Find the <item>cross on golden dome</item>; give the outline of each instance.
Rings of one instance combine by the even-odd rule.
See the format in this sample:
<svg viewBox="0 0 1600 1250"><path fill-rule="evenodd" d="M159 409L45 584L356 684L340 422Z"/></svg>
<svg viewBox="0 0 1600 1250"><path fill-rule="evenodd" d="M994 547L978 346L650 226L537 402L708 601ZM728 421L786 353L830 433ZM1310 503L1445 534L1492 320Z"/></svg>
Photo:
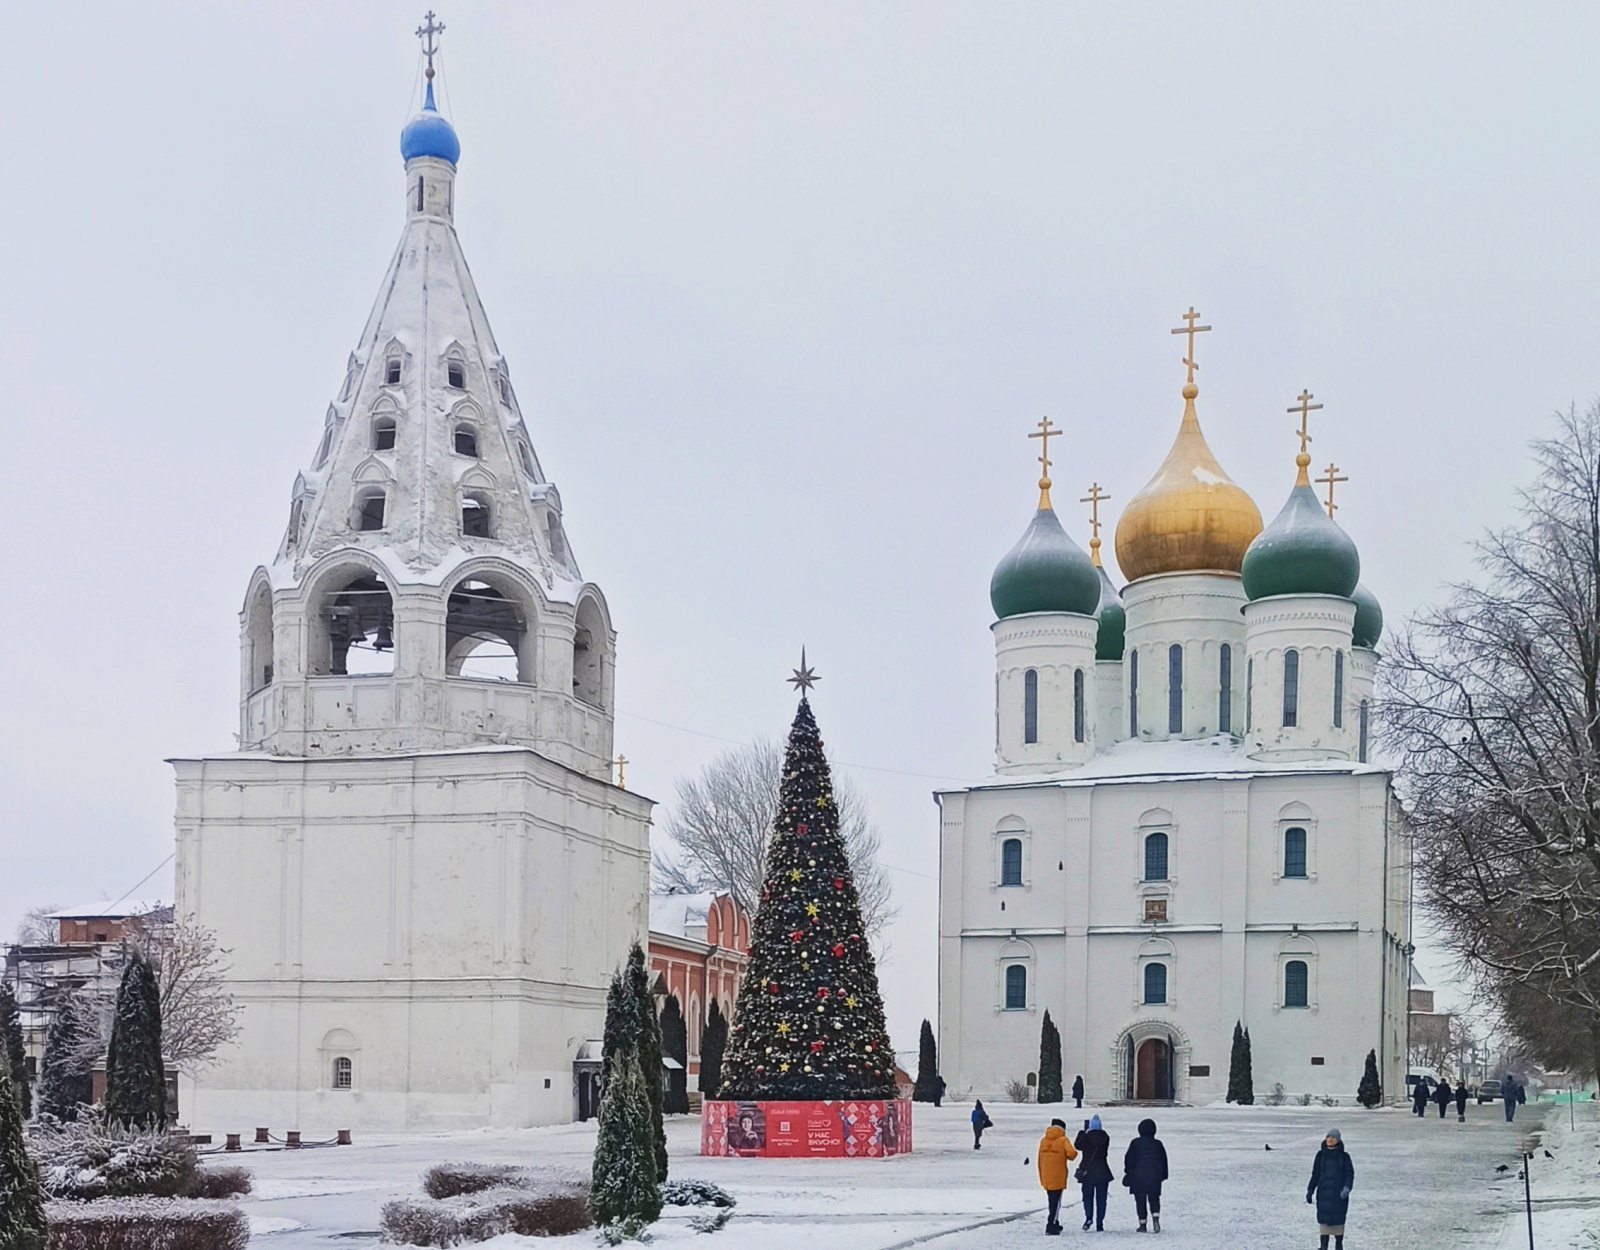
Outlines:
<svg viewBox="0 0 1600 1250"><path fill-rule="evenodd" d="M1291 414L1299 412L1301 419L1298 435L1301 445L1296 461L1298 468L1298 472L1296 485L1309 485L1309 479L1306 470L1310 463L1308 447L1312 439L1308 426L1310 412L1321 410L1325 406L1320 403L1312 403L1313 394L1304 388L1297 398L1296 405L1285 410Z"/></svg>
<svg viewBox="0 0 1600 1250"><path fill-rule="evenodd" d="M1050 438L1061 434L1059 428L1053 426L1047 415L1040 419L1038 431L1028 434L1029 439L1041 439L1041 452L1039 458L1041 466L1041 476L1039 481L1040 497L1039 508L1042 510L1052 508L1049 491L1052 485L1049 472L1052 463L1048 455L1048 443Z"/></svg>
<svg viewBox="0 0 1600 1250"><path fill-rule="evenodd" d="M1338 506L1334 501L1334 488L1336 483L1344 483L1350 479L1346 476L1340 475L1337 467L1330 461L1326 475L1317 479L1318 484L1326 485L1327 491L1326 506L1329 518L1333 519Z"/></svg>
<svg viewBox="0 0 1600 1250"><path fill-rule="evenodd" d="M1199 315L1192 305L1183 316L1186 323L1185 327L1173 328L1170 334L1187 336L1186 352L1182 362L1187 368L1186 385L1192 385L1194 381L1194 372L1199 367L1195 359L1195 349L1194 336L1199 333L1212 331L1212 327L1208 325L1196 325Z"/></svg>
<svg viewBox="0 0 1600 1250"><path fill-rule="evenodd" d="M1102 543L1099 534L1101 523L1099 516L1099 503L1111 500L1110 496L1104 493L1099 483L1093 482L1087 495L1078 502L1090 504L1091 515L1090 520L1091 529L1090 556L1093 563L1097 568L1101 566L1100 548Z"/></svg>

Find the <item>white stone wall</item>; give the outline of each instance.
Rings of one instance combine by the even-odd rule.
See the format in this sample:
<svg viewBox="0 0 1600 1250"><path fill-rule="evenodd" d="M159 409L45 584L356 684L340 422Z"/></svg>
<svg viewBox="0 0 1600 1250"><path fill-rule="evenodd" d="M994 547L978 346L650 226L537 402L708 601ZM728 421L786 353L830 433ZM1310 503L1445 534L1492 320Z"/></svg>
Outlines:
<svg viewBox="0 0 1600 1250"><path fill-rule="evenodd" d="M1129 736L1129 709L1132 678L1128 657L1137 652L1138 741L1205 738L1226 731L1241 733L1244 708L1245 630L1240 610L1246 602L1239 576L1220 573L1179 573L1147 577L1130 583L1123 592L1126 614L1123 737ZM1175 645L1182 647L1182 724L1178 733L1170 733L1171 648ZM1229 646L1231 677L1228 693L1228 726L1222 724L1221 648Z"/></svg>
<svg viewBox="0 0 1600 1250"><path fill-rule="evenodd" d="M1253 757L1272 759L1357 759L1359 731L1358 702L1353 698L1356 670L1352 658L1352 630L1356 607L1347 599L1325 595L1275 596L1249 603L1244 610L1252 700L1246 734ZM1295 725L1285 725L1285 658L1291 650L1299 657ZM1342 664L1342 690L1337 674Z"/></svg>
<svg viewBox="0 0 1600 1250"><path fill-rule="evenodd" d="M326 1137L340 1126L378 1131L556 1123L573 1118L572 1062L579 1045L602 1034L606 985L632 942L646 940L649 802L522 749L318 759L240 755L178 761L178 906L215 931L232 959L231 988L245 1008L240 1042L199 1078L189 1122L218 1133L269 1125ZM352 1058L353 1089L332 1089L333 1059Z"/></svg>
<svg viewBox="0 0 1600 1250"><path fill-rule="evenodd" d="M997 768L1002 774L1055 770L1087 761L1096 749L1097 726L1094 649L1098 622L1092 617L1069 613L1032 613L997 621L993 627L996 648ZM1037 742L1025 742L1026 681L1028 672L1037 674ZM1082 742L1076 738L1075 686L1082 682Z"/></svg>

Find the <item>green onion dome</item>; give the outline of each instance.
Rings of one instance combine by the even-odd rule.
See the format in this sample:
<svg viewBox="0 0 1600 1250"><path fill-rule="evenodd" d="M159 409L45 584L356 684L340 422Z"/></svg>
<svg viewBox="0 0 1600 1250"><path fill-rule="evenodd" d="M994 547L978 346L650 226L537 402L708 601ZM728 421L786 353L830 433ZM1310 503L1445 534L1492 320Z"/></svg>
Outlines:
<svg viewBox="0 0 1600 1250"><path fill-rule="evenodd" d="M1093 616L1102 597L1099 576L1088 556L1069 538L1047 500L1042 505L1018 542L996 567L991 580L990 599L998 619L1039 612L1064 612Z"/></svg>
<svg viewBox="0 0 1600 1250"><path fill-rule="evenodd" d="M1103 567L1099 565L1100 598L1097 616L1099 621L1096 645L1096 659L1120 661L1124 658L1125 642L1125 610L1120 594Z"/></svg>
<svg viewBox="0 0 1600 1250"><path fill-rule="evenodd" d="M1375 650L1382 635L1383 615L1381 606L1375 595L1363 584L1358 584L1349 596L1357 608L1353 630L1353 646Z"/></svg>
<svg viewBox="0 0 1600 1250"><path fill-rule="evenodd" d="M1350 598L1359 581L1360 561L1355 544L1327 514L1312 489L1302 463L1298 480L1282 510L1250 544L1240 565L1244 590L1251 600L1290 594L1323 594ZM1310 461L1303 453L1299 459Z"/></svg>

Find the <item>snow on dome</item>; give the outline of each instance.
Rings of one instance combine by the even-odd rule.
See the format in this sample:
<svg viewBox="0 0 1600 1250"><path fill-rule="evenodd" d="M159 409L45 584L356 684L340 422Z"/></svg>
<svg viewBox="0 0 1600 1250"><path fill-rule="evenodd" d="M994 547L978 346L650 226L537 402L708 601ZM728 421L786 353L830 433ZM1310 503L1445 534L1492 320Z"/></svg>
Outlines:
<svg viewBox="0 0 1600 1250"><path fill-rule="evenodd" d="M409 121L402 131L400 145L403 159L407 161L420 157L432 157L445 160L453 165L458 163L460 152L459 138L451 123L439 114L435 104L432 83L428 82L422 111Z"/></svg>

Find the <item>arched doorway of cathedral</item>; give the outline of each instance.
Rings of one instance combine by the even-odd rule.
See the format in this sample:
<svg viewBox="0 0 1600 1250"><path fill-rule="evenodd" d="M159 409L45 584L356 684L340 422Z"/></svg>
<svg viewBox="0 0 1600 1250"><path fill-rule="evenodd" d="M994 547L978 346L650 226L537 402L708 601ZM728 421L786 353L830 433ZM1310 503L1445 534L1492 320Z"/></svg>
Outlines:
<svg viewBox="0 0 1600 1250"><path fill-rule="evenodd" d="M1115 1044L1117 1063L1116 1087L1123 1099L1139 1102L1181 1102L1185 1087L1190 1043L1183 1031L1167 1021L1139 1021L1125 1029Z"/></svg>

